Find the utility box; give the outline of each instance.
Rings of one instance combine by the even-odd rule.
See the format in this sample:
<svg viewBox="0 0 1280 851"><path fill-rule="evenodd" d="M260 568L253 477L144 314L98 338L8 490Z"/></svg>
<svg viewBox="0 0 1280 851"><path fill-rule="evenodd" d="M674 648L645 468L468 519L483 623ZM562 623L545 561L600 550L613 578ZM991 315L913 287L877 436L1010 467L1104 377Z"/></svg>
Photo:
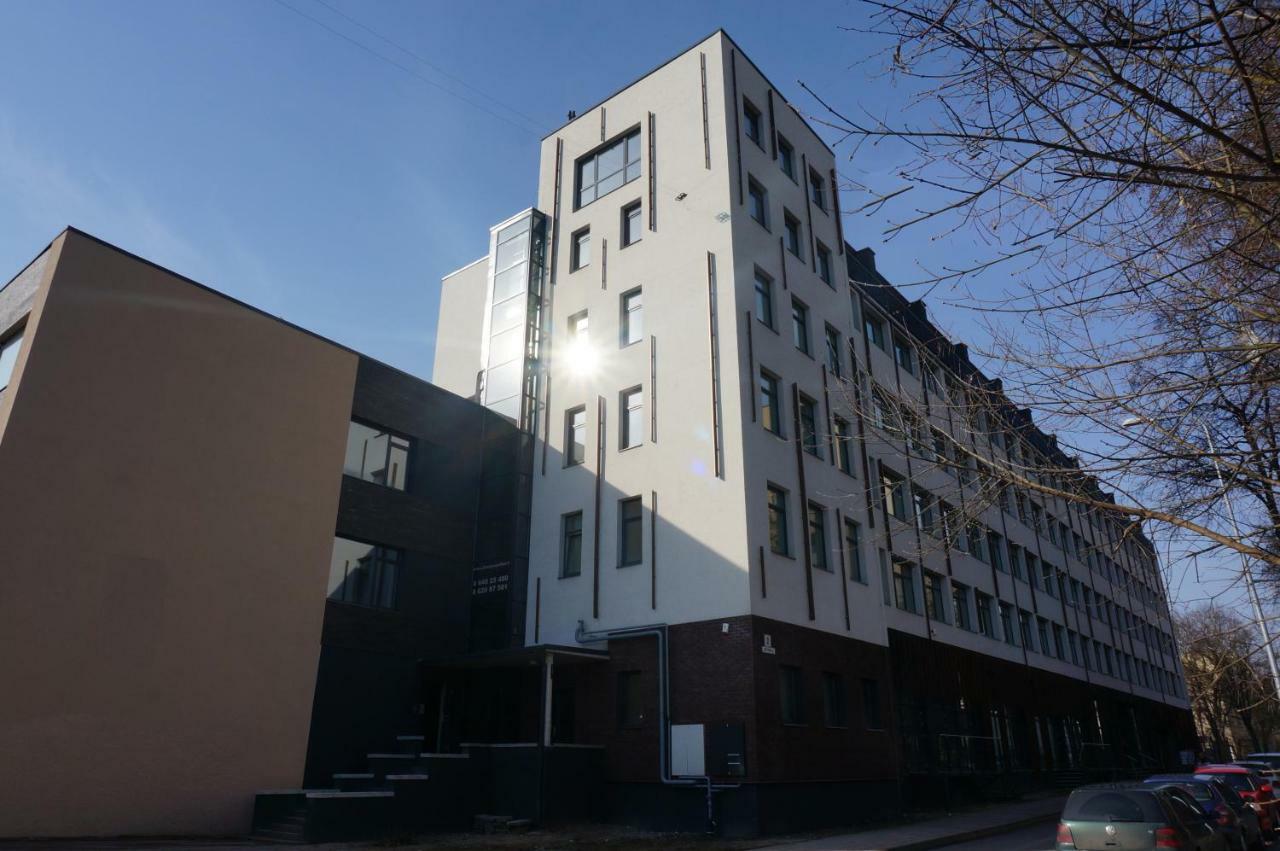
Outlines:
<svg viewBox="0 0 1280 851"><path fill-rule="evenodd" d="M671 772L672 776L706 776L705 757L704 724L681 724L670 726Z"/></svg>
<svg viewBox="0 0 1280 851"><path fill-rule="evenodd" d="M741 723L720 723L711 726L708 736L708 759L711 775L717 777L742 777L746 775L745 752L745 726Z"/></svg>

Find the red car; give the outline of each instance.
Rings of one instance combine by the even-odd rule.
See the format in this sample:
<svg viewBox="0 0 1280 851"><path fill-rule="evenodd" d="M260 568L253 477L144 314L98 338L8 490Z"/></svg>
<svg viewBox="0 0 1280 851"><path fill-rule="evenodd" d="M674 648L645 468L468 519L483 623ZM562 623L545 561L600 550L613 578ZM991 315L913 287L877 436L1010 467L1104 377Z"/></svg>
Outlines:
<svg viewBox="0 0 1280 851"><path fill-rule="evenodd" d="M1263 835L1269 838L1273 836L1280 825L1280 802L1275 797L1272 785L1251 769L1240 765L1210 764L1196 767L1194 773L1223 780L1253 807L1258 814Z"/></svg>

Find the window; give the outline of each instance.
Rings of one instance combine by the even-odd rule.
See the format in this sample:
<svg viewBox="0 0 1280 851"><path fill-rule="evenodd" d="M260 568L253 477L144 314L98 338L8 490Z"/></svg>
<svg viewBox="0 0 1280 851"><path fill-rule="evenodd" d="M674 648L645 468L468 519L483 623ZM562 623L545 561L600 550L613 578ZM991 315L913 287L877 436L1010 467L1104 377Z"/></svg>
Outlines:
<svg viewBox="0 0 1280 851"><path fill-rule="evenodd" d="M589 229L584 229L575 233L572 237L571 271L575 271L589 265L591 257L591 246Z"/></svg>
<svg viewBox="0 0 1280 851"><path fill-rule="evenodd" d="M1064 632L1063 627L1055 623L1052 628L1053 632L1055 654L1059 660L1065 660L1066 653L1065 649Z"/></svg>
<svg viewBox="0 0 1280 851"><path fill-rule="evenodd" d="M1055 568L1046 562L1041 561L1041 565L1043 582L1043 587L1047 595L1057 599L1058 593Z"/></svg>
<svg viewBox="0 0 1280 851"><path fill-rule="evenodd" d="M829 285L833 285L832 272L832 258L830 250L819 241L816 250L817 270L820 278Z"/></svg>
<svg viewBox="0 0 1280 851"><path fill-rule="evenodd" d="M749 179L748 186L748 206L751 217L767 229L769 228L769 223L767 199L767 194L764 188L753 179Z"/></svg>
<svg viewBox="0 0 1280 851"><path fill-rule="evenodd" d="M637 201L621 209L621 245L625 247L640 241L643 232L642 217L642 207L641 202Z"/></svg>
<svg viewBox="0 0 1280 851"><path fill-rule="evenodd" d="M851 456L851 446L852 436L849 422L837 417L834 421L834 432L835 454L838 468L846 474L853 475Z"/></svg>
<svg viewBox="0 0 1280 851"><path fill-rule="evenodd" d="M848 553L850 572L850 579L865 584L867 580L863 561L861 556L860 539L860 527L854 520L844 519L844 534L845 546Z"/></svg>
<svg viewBox="0 0 1280 851"><path fill-rule="evenodd" d="M1077 634L1073 631L1068 630L1068 643L1073 664L1080 665L1080 659Z"/></svg>
<svg viewBox="0 0 1280 851"><path fill-rule="evenodd" d="M565 466L571 466L581 464L585 461L585 450L586 410L584 405L566 411L565 418Z"/></svg>
<svg viewBox="0 0 1280 851"><path fill-rule="evenodd" d="M915 375L915 365L914 352L912 346L901 337L894 335L893 340L893 347L895 360L900 368L905 372Z"/></svg>
<svg viewBox="0 0 1280 851"><path fill-rule="evenodd" d="M799 725L804 723L803 700L803 686L801 669L795 666L785 665L779 665L780 696L781 702L781 719L783 724Z"/></svg>
<svg viewBox="0 0 1280 851"><path fill-rule="evenodd" d="M779 134L777 138L778 159L781 170L792 180L796 180L795 167L795 154L793 146L783 137Z"/></svg>
<svg viewBox="0 0 1280 851"><path fill-rule="evenodd" d="M973 557L985 562L987 560L985 544L985 534L981 527L975 524L971 524L967 528L969 547L969 552Z"/></svg>
<svg viewBox="0 0 1280 851"><path fill-rule="evenodd" d="M936 531L937 520L934 508L934 498L926 491L915 489L912 494L914 514L917 526L920 531L933 535Z"/></svg>
<svg viewBox="0 0 1280 851"><path fill-rule="evenodd" d="M640 131L638 127L622 138L612 142L578 161L576 168L576 189L577 206L581 208L641 176L641 150Z"/></svg>
<svg viewBox="0 0 1280 851"><path fill-rule="evenodd" d="M784 210L784 239L787 250L797 257L802 257L801 238L801 226L799 220L788 211Z"/></svg>
<svg viewBox="0 0 1280 851"><path fill-rule="evenodd" d="M583 513L578 511L562 515L561 564L560 578L576 577L580 575L581 569L583 523Z"/></svg>
<svg viewBox="0 0 1280 851"><path fill-rule="evenodd" d="M1006 643L1012 646L1017 646L1017 639L1013 622L1013 609L1011 605L1002 601L999 605L999 610L1003 639Z"/></svg>
<svg viewBox="0 0 1280 851"><path fill-rule="evenodd" d="M872 316L869 312L864 312L864 331L867 338L874 345L883 350L885 347L885 334L883 321L877 317Z"/></svg>
<svg viewBox="0 0 1280 851"><path fill-rule="evenodd" d="M638 288L622 294L620 298L620 315L621 345L626 346L639 342L643 336L643 316L642 291Z"/></svg>
<svg viewBox="0 0 1280 851"><path fill-rule="evenodd" d="M757 319L771 329L775 328L774 317L774 309L772 279L757 269L755 273L755 314Z"/></svg>
<svg viewBox="0 0 1280 851"><path fill-rule="evenodd" d="M841 355L842 349L841 334L829 325L825 325L825 337L826 357L828 372L833 376L839 379L842 375L842 364Z"/></svg>
<svg viewBox="0 0 1280 851"><path fill-rule="evenodd" d="M623 450L641 445L644 439L643 393L641 388L637 387L624 391L620 395L620 411L621 409L619 448Z"/></svg>
<svg viewBox="0 0 1280 851"><path fill-rule="evenodd" d="M975 592L975 605L977 616L977 626L980 633L989 638L995 638L992 604L992 598L986 594Z"/></svg>
<svg viewBox="0 0 1280 851"><path fill-rule="evenodd" d="M1010 562L1012 575L1016 578L1022 580L1024 579L1024 574L1021 553L1021 547L1009 541L1008 545Z"/></svg>
<svg viewBox="0 0 1280 851"><path fill-rule="evenodd" d="M992 565L1000 572L1007 572L1004 557L1004 546L1002 537L994 532L988 530L987 537L988 551Z"/></svg>
<svg viewBox="0 0 1280 851"><path fill-rule="evenodd" d="M797 299L792 298L793 342L796 348L807 355L811 353L809 338L808 315L808 307Z"/></svg>
<svg viewBox="0 0 1280 851"><path fill-rule="evenodd" d="M10 382L23 339L24 331L19 331L0 344L0 391L4 390Z"/></svg>
<svg viewBox="0 0 1280 851"><path fill-rule="evenodd" d="M569 338L571 343L585 343L588 338L588 312L584 310L569 317L567 321Z"/></svg>
<svg viewBox="0 0 1280 851"><path fill-rule="evenodd" d="M637 496L619 500L619 562L622 567L640 564L643 556L642 539L642 506L641 497Z"/></svg>
<svg viewBox="0 0 1280 851"><path fill-rule="evenodd" d="M809 179L810 199L817 208L826 212L826 204L825 181L815 170L811 168L809 174Z"/></svg>
<svg viewBox="0 0 1280 851"><path fill-rule="evenodd" d="M827 572L832 571L828 554L825 518L825 508L811 501L808 505L808 540L811 562L813 568Z"/></svg>
<svg viewBox="0 0 1280 851"><path fill-rule="evenodd" d="M645 719L644 705L640 685L641 671L622 671L617 674L617 723L619 728L634 728L643 726Z"/></svg>
<svg viewBox="0 0 1280 851"><path fill-rule="evenodd" d="M893 564L893 579L894 601L898 608L911 613L919 613L915 592L914 566L910 563L895 558Z"/></svg>
<svg viewBox="0 0 1280 851"><path fill-rule="evenodd" d="M816 403L812 400L802 396L799 405L799 416L802 442L804 451L817 457L821 457L821 449L817 429L817 422Z"/></svg>
<svg viewBox="0 0 1280 851"><path fill-rule="evenodd" d="M763 149L763 140L762 117L760 111L752 104L744 99L743 108L745 123L745 132L747 137Z"/></svg>
<svg viewBox="0 0 1280 851"><path fill-rule="evenodd" d="M952 586L952 600L955 626L965 630L972 630L973 628L969 604L969 591L968 587L953 581Z"/></svg>
<svg viewBox="0 0 1280 851"><path fill-rule="evenodd" d="M863 706L865 727L870 730L882 730L883 728L878 680L872 679L862 679L862 686Z"/></svg>
<svg viewBox="0 0 1280 851"><path fill-rule="evenodd" d="M767 489L768 525L770 548L773 553L790 556L789 529L787 502L787 492L781 488L771 485Z"/></svg>
<svg viewBox="0 0 1280 851"><path fill-rule="evenodd" d="M882 466L881 471L881 485L886 508L891 515L904 522L908 520L907 509L906 485L902 477Z"/></svg>
<svg viewBox="0 0 1280 851"><path fill-rule="evenodd" d="M1024 610L1019 610L1019 626L1023 647L1030 651L1034 651L1035 647L1032 636L1031 619L1030 613Z"/></svg>
<svg viewBox="0 0 1280 851"><path fill-rule="evenodd" d="M331 565L328 588L328 599L337 602L377 608L391 609L395 607L397 573L401 555L398 550L336 536L331 557Z"/></svg>
<svg viewBox="0 0 1280 851"><path fill-rule="evenodd" d="M344 471L347 475L402 491L406 489L409 456L411 443L408 439L377 428L353 421L349 425Z"/></svg>
<svg viewBox="0 0 1280 851"><path fill-rule="evenodd" d="M947 623L944 601L943 578L939 575L929 571L924 572L924 591L926 612L933 621Z"/></svg>
<svg viewBox="0 0 1280 851"><path fill-rule="evenodd" d="M1040 652L1047 656L1053 653L1048 633L1048 621L1042 617L1037 619Z"/></svg>
<svg viewBox="0 0 1280 851"><path fill-rule="evenodd" d="M761 422L764 428L777 436L782 436L782 412L778 378L762 369L760 375L760 396Z"/></svg>
<svg viewBox="0 0 1280 851"><path fill-rule="evenodd" d="M830 672L823 672L824 720L827 727L843 728L847 726L847 717L845 697L845 688L843 678L838 674Z"/></svg>

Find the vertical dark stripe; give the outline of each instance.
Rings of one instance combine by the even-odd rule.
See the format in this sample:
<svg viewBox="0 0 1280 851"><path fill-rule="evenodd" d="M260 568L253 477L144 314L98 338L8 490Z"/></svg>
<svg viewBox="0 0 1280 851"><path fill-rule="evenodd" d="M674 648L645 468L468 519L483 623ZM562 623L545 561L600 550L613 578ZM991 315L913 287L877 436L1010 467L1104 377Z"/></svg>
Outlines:
<svg viewBox="0 0 1280 851"><path fill-rule="evenodd" d="M607 289L607 239L601 238L601 286L602 290Z"/></svg>
<svg viewBox="0 0 1280 851"><path fill-rule="evenodd" d="M767 583L764 549L762 544L758 549L758 561L759 567L762 598L767 598Z"/></svg>
<svg viewBox="0 0 1280 851"><path fill-rule="evenodd" d="M777 135L775 119L774 92L770 87L768 94L768 106L769 126L771 146L771 158L776 161L778 157Z"/></svg>
<svg viewBox="0 0 1280 851"><path fill-rule="evenodd" d="M832 206L837 232L838 252L842 257L844 253L844 243L842 221L840 210L836 179L836 171L831 169L830 174L832 202Z"/></svg>
<svg viewBox="0 0 1280 851"><path fill-rule="evenodd" d="M804 180L803 188L806 196L806 219L809 233L811 266L814 271L817 271L816 258L816 248L814 242L814 235L812 221L812 203L811 192L809 182L809 169L807 165L807 158L805 154L802 154L802 168Z"/></svg>
<svg viewBox="0 0 1280 851"><path fill-rule="evenodd" d="M534 643L537 644L540 640L540 605L541 577L536 577L535 582L535 611L534 634Z"/></svg>
<svg viewBox="0 0 1280 851"><path fill-rule="evenodd" d="M651 534L650 551L651 573L651 609L656 610L656 585L657 565L656 530L659 516L658 511L658 496L655 489L651 493L651 517L650 530Z"/></svg>
<svg viewBox="0 0 1280 851"><path fill-rule="evenodd" d="M844 531L844 520L838 508L834 511L836 523L836 537L840 554L841 582L845 625L847 631L851 629L851 620L847 586L848 576L844 546L845 542Z"/></svg>
<svg viewBox="0 0 1280 851"><path fill-rule="evenodd" d="M595 501L593 547L593 618L599 619L600 587L600 546L602 495L604 472L606 419L605 398L598 395L596 473L594 497Z"/></svg>
<svg viewBox="0 0 1280 851"><path fill-rule="evenodd" d="M734 123L735 130L734 145L737 169L737 179L740 205L745 203L741 149L741 138L740 119L741 109L738 91L736 68L736 50L730 50Z"/></svg>
<svg viewBox="0 0 1280 851"><path fill-rule="evenodd" d="M710 171L711 165L709 138L709 121L707 87L706 54L700 52L701 78L702 128L703 132L705 168Z"/></svg>
<svg viewBox="0 0 1280 851"><path fill-rule="evenodd" d="M651 418L650 439L652 443L657 443L657 412L658 390L656 378L656 336L650 335L651 346L650 351L650 402Z"/></svg>
<svg viewBox="0 0 1280 851"><path fill-rule="evenodd" d="M782 283L784 291L789 289L788 283L787 266L787 253L785 249L784 240L781 234L778 239L780 262L782 273Z"/></svg>
<svg viewBox="0 0 1280 851"><path fill-rule="evenodd" d="M606 108L601 105L600 112L600 141L603 142L606 140Z"/></svg>
<svg viewBox="0 0 1280 851"><path fill-rule="evenodd" d="M712 402L713 449L714 455L714 471L717 478L724 478L721 421L720 369L718 339L716 261L713 252L707 252L708 271L708 309Z"/></svg>
<svg viewBox="0 0 1280 851"><path fill-rule="evenodd" d="M835 432L829 393L828 376L828 367L823 363L821 370L823 388L824 406L826 414L826 420L830 453L830 462L832 466L836 466L836 453Z"/></svg>
<svg viewBox="0 0 1280 851"><path fill-rule="evenodd" d="M654 113L648 112L648 136L649 140L648 151L648 168L649 176L648 180L649 194L649 228L651 232L656 232L656 119Z"/></svg>
<svg viewBox="0 0 1280 851"><path fill-rule="evenodd" d="M812 570L812 560L809 533L809 509L804 464L803 441L799 418L800 396L797 383L793 383L793 439L795 450L799 490L801 533L803 545L804 567L808 614L808 619L812 621L816 619Z"/></svg>
<svg viewBox="0 0 1280 851"><path fill-rule="evenodd" d="M744 311L746 326L745 325L748 352L747 393L750 405L751 419L753 423L757 421L755 394L755 372L753 348L753 338L752 315L751 309Z"/></svg>
<svg viewBox="0 0 1280 851"><path fill-rule="evenodd" d="M548 448L550 433L551 405L552 393L552 373L548 368L545 372L546 381L543 441L543 449L541 463L541 474L545 476L546 472Z"/></svg>

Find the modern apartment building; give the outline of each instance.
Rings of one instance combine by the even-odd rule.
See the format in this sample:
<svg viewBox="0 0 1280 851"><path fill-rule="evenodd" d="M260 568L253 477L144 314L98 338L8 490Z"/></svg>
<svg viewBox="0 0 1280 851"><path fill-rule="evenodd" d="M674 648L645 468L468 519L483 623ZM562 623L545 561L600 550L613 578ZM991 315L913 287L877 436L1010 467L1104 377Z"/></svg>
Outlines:
<svg viewBox="0 0 1280 851"><path fill-rule="evenodd" d="M608 657L567 668L544 659L537 740L604 746L614 815L637 817L702 805L686 784L718 794L728 823L766 831L850 818L850 800L870 810L896 805L912 774L983 778L1167 763L1195 741L1154 549L1134 523L1053 495L1054 488L1106 497L1044 433L928 321L924 303L907 300L876 271L872 250L851 248L841 222L835 157L823 140L726 33L720 30L563 125L543 141L536 207L492 228L488 256L443 279L435 382L510 416L534 437L524 645L593 648Z"/></svg>

